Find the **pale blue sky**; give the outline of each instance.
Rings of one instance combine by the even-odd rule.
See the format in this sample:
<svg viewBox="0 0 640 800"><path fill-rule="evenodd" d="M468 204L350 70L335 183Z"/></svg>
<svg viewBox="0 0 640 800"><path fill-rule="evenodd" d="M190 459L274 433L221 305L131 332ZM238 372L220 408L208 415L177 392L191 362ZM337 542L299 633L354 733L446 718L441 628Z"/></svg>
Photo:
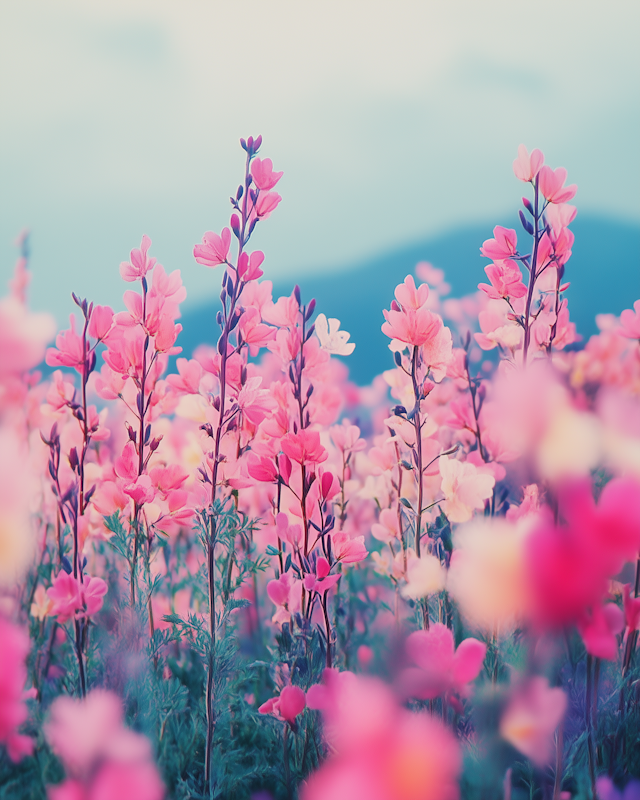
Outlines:
<svg viewBox="0 0 640 800"><path fill-rule="evenodd" d="M255 245L265 250L267 276L331 268L479 219L491 225L510 220L523 187L512 177L511 166L519 142L543 149L549 164L568 167L570 180L579 184L578 209L640 222L638 0L542 0L534 4L512 0L322 0L229 0L2 0L0 14L0 278L7 279L15 258L12 241L24 225L33 230L33 306L52 309L61 321L71 309L70 291L118 306L123 289L117 267L146 232L153 239L153 252L168 269L181 268L191 304L216 291L220 276L194 264L190 251L206 229L220 230L228 221L228 197L239 183L243 162L238 137L262 133L265 153L285 175L279 186L284 199L276 214L257 230Z"/></svg>

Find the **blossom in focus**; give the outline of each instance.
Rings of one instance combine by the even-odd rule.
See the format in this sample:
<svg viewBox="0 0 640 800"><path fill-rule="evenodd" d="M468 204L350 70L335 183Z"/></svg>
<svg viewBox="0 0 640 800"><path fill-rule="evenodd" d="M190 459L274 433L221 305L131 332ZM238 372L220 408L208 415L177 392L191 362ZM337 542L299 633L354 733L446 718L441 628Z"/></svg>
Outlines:
<svg viewBox="0 0 640 800"><path fill-rule="evenodd" d="M349 343L350 334L345 331L340 331L340 320L332 318L327 320L325 314L319 314L316 319L315 324L315 331L318 337L322 349L332 355L339 355L346 356L351 354L355 348L355 343Z"/></svg>
<svg viewBox="0 0 640 800"><path fill-rule="evenodd" d="M4 744L12 761L19 761L25 755L31 754L34 742L29 738L18 733L18 729L27 719L27 708L24 702L24 689L27 676L25 661L30 649L30 641L27 632L11 623L0 614L0 642L2 649L0 660L0 744Z"/></svg>
<svg viewBox="0 0 640 800"><path fill-rule="evenodd" d="M567 170L561 167L554 170L548 166L543 166L540 170L538 177L540 190L545 198L551 203L555 203L562 204L566 203L575 196L577 189L575 184L565 187L564 185L567 175Z"/></svg>
<svg viewBox="0 0 640 800"><path fill-rule="evenodd" d="M550 761L553 751L553 734L563 718L567 705L567 698L562 688L550 688L546 678L536 675L523 684L514 688L512 697L501 718L499 727L501 736L538 766L543 767Z"/></svg>
<svg viewBox="0 0 640 800"><path fill-rule="evenodd" d="M261 191L268 191L274 188L282 176L284 172L273 172L273 163L270 158L262 159L257 157L252 160L250 170L255 184Z"/></svg>
<svg viewBox="0 0 640 800"><path fill-rule="evenodd" d="M535 148L529 155L525 145L521 144L518 148L518 155L513 164L514 175L520 180L524 182L528 182L535 178L543 164L544 160L543 152Z"/></svg>
<svg viewBox="0 0 640 800"><path fill-rule="evenodd" d="M260 706L258 710L260 714L270 714L282 720L291 724L295 723L295 718L303 711L306 706L305 692L298 686L289 685L284 687L281 691L279 696L272 698Z"/></svg>
<svg viewBox="0 0 640 800"><path fill-rule="evenodd" d="M107 591L107 584L100 578L96 577L84 576L84 583L71 574L61 571L54 580L52 585L47 591L47 595L52 603L50 614L58 616L58 621L63 623L77 614L93 616L100 610L103 604L103 598Z"/></svg>
<svg viewBox="0 0 640 800"><path fill-rule="evenodd" d="M221 235L209 231L204 234L202 243L194 246L194 257L197 263L210 267L215 267L221 264L226 263L231 243L231 232L229 228L224 228Z"/></svg>
<svg viewBox="0 0 640 800"><path fill-rule="evenodd" d="M130 254L130 262L122 262L120 266L120 274L124 281L131 282L144 278L149 271L152 270L156 263L156 259L148 257L148 250L152 243L150 239L147 235L143 235L140 248L134 248Z"/></svg>

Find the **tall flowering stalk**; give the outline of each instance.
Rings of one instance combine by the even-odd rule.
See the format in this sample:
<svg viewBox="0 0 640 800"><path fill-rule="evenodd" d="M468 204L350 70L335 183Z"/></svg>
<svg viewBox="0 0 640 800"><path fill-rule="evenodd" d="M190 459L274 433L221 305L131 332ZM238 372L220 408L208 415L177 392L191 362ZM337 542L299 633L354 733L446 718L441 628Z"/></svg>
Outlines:
<svg viewBox="0 0 640 800"><path fill-rule="evenodd" d="M210 425L204 426L213 441L212 449L208 455L208 471L203 470L203 476L210 485L210 503L207 513L206 558L209 601L209 630L210 638L207 669L206 704L207 727L205 751L205 783L210 783L212 746L216 721L215 712L215 656L217 624L216 620L215 551L218 537L219 491L219 471L223 459L222 448L223 435L237 418L240 407L237 402L228 407L228 381L227 372L230 358L241 350L243 344L241 330L238 326L243 311L238 305L243 291L249 281L255 280L263 274L260 268L264 255L258 251L248 256L245 249L259 220L267 217L280 201L280 196L271 190L283 173L274 173L270 159L262 160L256 157L262 142L262 136L240 140L246 154L244 179L232 201L233 211L230 222L231 231L226 227L220 236L211 232L204 234L203 243L194 247L194 257L198 263L211 267L226 265L220 298L222 306L217 318L221 331L217 347L219 358L219 393L212 401L218 417L215 429ZM235 264L229 257L232 231L237 243L237 252Z"/></svg>

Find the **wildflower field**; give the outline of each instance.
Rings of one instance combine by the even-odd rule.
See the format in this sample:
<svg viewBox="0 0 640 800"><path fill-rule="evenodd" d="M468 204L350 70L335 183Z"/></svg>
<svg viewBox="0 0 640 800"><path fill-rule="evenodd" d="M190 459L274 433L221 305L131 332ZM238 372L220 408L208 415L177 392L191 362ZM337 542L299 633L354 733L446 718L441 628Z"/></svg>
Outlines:
<svg viewBox="0 0 640 800"><path fill-rule="evenodd" d="M229 226L206 232L193 249L194 269L211 268L211 281L221 281L220 304L210 312L218 346L200 345L190 359L180 356L180 305L186 297L180 274L158 264L146 234L119 271L127 286L120 311L72 295L70 328L55 334L51 317L27 310L28 239L24 236L9 294L0 301L0 799L147 800L202 798L333 800L394 800L640 798L640 753L640 300L631 296L621 316L599 315L599 333L584 342L569 317L574 186L563 169L546 165L541 151L520 147L512 169L524 190L518 231L498 225L479 248L487 263L476 294L452 299L442 271L423 261L396 288L385 309L371 308L390 344L379 356L379 376L366 388L349 381L348 361L359 358L348 333L296 287L291 296L272 297L268 255L251 248L254 235L278 209L280 173L263 153L262 138L241 140Z"/></svg>

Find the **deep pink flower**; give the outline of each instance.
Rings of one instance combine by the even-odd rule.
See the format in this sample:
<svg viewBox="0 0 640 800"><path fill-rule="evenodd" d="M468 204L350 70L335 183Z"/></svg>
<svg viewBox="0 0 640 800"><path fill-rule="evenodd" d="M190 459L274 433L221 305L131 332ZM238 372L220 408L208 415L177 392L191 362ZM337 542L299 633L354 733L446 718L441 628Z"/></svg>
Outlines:
<svg viewBox="0 0 640 800"><path fill-rule="evenodd" d="M552 203L565 203L572 199L575 195L578 187L574 184L564 187L564 183L567 176L567 170L562 167L554 170L548 166L543 166L540 170L538 178L540 190L545 198Z"/></svg>
<svg viewBox="0 0 640 800"><path fill-rule="evenodd" d="M202 244L194 245L194 257L197 263L210 267L215 267L221 264L226 263L231 243L231 232L229 228L224 228L220 236L213 232L209 231L204 234Z"/></svg>
<svg viewBox="0 0 640 800"><path fill-rule="evenodd" d="M282 451L292 460L300 464L318 464L324 462L328 457L328 451L321 445L319 433L308 429L303 429L296 433L289 433L284 436L281 443Z"/></svg>
<svg viewBox="0 0 640 800"><path fill-rule="evenodd" d="M608 603L603 606L599 605L595 607L589 615L585 615L578 623L578 629L585 645L587 652L596 657L615 661L618 651L618 643L616 635L622 631L625 625L623 611L615 603Z"/></svg>
<svg viewBox="0 0 640 800"><path fill-rule="evenodd" d="M5 744L9 756L14 763L33 751L33 740L18 733L18 728L27 720L27 708L24 701L24 689L27 676L25 661L30 649L29 635L23 630L14 625L0 615L0 640L2 651L0 659L0 744Z"/></svg>
<svg viewBox="0 0 640 800"><path fill-rule="evenodd" d="M152 242L148 236L144 234L141 244L140 249L135 248L130 253L130 262L122 262L120 265L120 273L122 278L128 282L132 282L142 278L152 269L156 263L156 259L148 257L148 250Z"/></svg>
<svg viewBox="0 0 640 800"><path fill-rule="evenodd" d="M331 568L329 562L322 556L318 558L316 565L315 573L310 573L305 576L303 581L305 588L308 592L315 591L324 594L338 582L341 576L338 574L330 575L329 573Z"/></svg>
<svg viewBox="0 0 640 800"><path fill-rule="evenodd" d="M298 686L289 685L282 688L280 695L276 698L272 698L258 708L258 712L264 714L270 714L283 721L293 724L295 723L295 718L303 711L306 706L305 692Z"/></svg>
<svg viewBox="0 0 640 800"><path fill-rule="evenodd" d="M52 602L51 615L58 615L58 621L63 623L78 614L82 616L91 616L97 613L103 605L103 599L107 591L107 584L100 578L96 577L84 576L84 584L71 574L61 571L54 580L52 585L47 591L47 595Z"/></svg>
<svg viewBox="0 0 640 800"><path fill-rule="evenodd" d="M267 219L276 208L283 198L277 192L269 192L263 193L261 192L258 197L255 206L255 212L259 219Z"/></svg>
<svg viewBox="0 0 640 800"><path fill-rule="evenodd" d="M623 603L625 622L630 631L636 631L640 629L640 597L631 597L631 584L625 584L623 590Z"/></svg>

